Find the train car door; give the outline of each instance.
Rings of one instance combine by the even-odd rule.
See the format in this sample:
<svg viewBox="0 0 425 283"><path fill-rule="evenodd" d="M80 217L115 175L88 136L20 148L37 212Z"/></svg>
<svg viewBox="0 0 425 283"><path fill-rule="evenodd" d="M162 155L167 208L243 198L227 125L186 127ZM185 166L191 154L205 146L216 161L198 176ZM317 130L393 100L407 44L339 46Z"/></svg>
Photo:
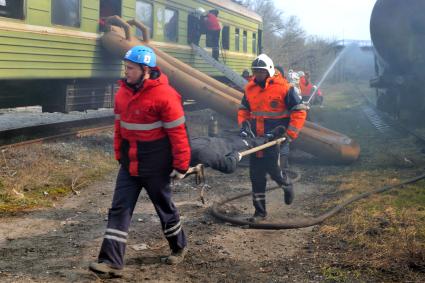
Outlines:
<svg viewBox="0 0 425 283"><path fill-rule="evenodd" d="M117 15L121 17L121 11L122 1L120 0L101 0L100 3L100 18L105 18L110 16Z"/></svg>
<svg viewBox="0 0 425 283"><path fill-rule="evenodd" d="M99 26L100 31L105 31L105 18L109 17L110 16L116 15L121 17L121 0L100 0L100 12L99 10L100 20L99 19L100 28Z"/></svg>
<svg viewBox="0 0 425 283"><path fill-rule="evenodd" d="M222 30L222 34L221 38L222 42L222 48L225 50L229 50L230 48L230 27L228 26L223 26Z"/></svg>
<svg viewBox="0 0 425 283"><path fill-rule="evenodd" d="M259 29L258 32L258 54L261 54L262 52L263 47L262 44L263 30Z"/></svg>

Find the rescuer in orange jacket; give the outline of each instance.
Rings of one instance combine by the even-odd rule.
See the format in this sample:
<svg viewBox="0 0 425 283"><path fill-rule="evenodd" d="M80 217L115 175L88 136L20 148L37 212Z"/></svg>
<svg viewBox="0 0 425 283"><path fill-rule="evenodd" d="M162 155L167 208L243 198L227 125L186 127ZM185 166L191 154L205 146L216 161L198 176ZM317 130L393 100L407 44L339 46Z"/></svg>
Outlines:
<svg viewBox="0 0 425 283"><path fill-rule="evenodd" d="M122 276L122 271L124 264L124 256L130 223L134 208L142 188L145 188L161 221L162 229L171 249L171 255L162 259L165 263L172 264L179 263L184 258L186 251L186 238L182 228L178 212L171 199L170 178L182 179L189 167L190 157L190 149L185 124L185 119L180 95L168 84L168 79L156 65L156 56L151 48L143 46L136 46L129 50L124 57L125 69L125 79L120 82L120 87L115 97L115 122L114 143L115 157L121 164L117 179L111 208L109 211L107 227L97 262L91 263L89 267L94 272L108 274L112 276Z"/></svg>
<svg viewBox="0 0 425 283"><path fill-rule="evenodd" d="M300 77L300 85L301 93L303 101L309 101L310 98L312 94L316 91L316 93L311 102L311 104L322 106L323 102L323 94L320 89L317 88L317 86L312 84L310 80L310 74L307 72L303 73L305 72L300 71L299 73Z"/></svg>
<svg viewBox="0 0 425 283"><path fill-rule="evenodd" d="M282 76L280 72L276 72L274 66L273 62L266 54L260 54L252 63L252 68L254 79L249 82L245 88L245 94L242 99L238 114L238 123L241 127L241 136L247 136L250 132L259 137L266 136L279 126L283 126L287 129L286 134L288 142L282 145L281 151L286 153L286 157L282 160L287 163L287 155L289 152L289 141L296 139L305 122L306 116L305 106L303 105L300 97ZM286 170L282 171L279 162L279 147L272 147L250 157L250 177L252 185L253 197L253 203L255 210L255 214L249 219L255 223L265 218L267 214L265 203L266 175L269 174L274 181L281 185L284 191L284 199L286 204L291 204L294 197L293 186L288 177Z"/></svg>
<svg viewBox="0 0 425 283"><path fill-rule="evenodd" d="M299 83L302 97L303 101L308 101L310 97L310 96L314 90L313 89L313 85L310 81L309 73L300 71L299 73L298 73L300 77L300 81Z"/></svg>

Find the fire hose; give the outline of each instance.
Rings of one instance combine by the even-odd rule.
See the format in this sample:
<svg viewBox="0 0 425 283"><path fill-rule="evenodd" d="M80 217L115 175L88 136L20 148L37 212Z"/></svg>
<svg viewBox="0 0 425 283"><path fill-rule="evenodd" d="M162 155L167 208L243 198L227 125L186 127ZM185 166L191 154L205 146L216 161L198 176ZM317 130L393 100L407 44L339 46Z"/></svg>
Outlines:
<svg viewBox="0 0 425 283"><path fill-rule="evenodd" d="M240 194L213 204L211 210L211 214L218 219L229 223L253 229L259 229L276 230L287 229L302 228L312 226L319 224L338 213L344 208L350 204L361 199L363 199L375 194L383 193L392 189L417 182L425 178L425 173L403 181L397 184L384 186L352 197L344 201L338 205L324 213L318 216L310 218L300 218L278 223L253 223L246 220L242 220L227 216L219 210L220 206L235 200L251 195L252 192ZM272 187L266 191L272 191L281 187Z"/></svg>
<svg viewBox="0 0 425 283"><path fill-rule="evenodd" d="M225 204L244 197L252 195L252 192L242 193L213 204L210 211L213 216L218 219L232 224L242 226L253 229L259 229L276 230L302 228L312 226L319 224L338 213L351 203L368 197L372 195L381 193L410 184L417 182L425 178L425 173L403 181L397 184L384 186L352 197L344 201L321 215L309 218L300 218L278 223L255 223L245 220L237 219L226 215L220 211L220 207ZM281 138L239 153L242 157L266 148L284 142L286 138ZM202 178L197 177L197 182L204 180L203 166L198 165L198 169L193 170L194 173L198 170L202 171ZM300 175L290 170L289 172L296 175L292 178L292 182L299 181ZM270 191L278 189L282 187L276 186L266 190ZM204 204L203 194L201 194L201 199Z"/></svg>

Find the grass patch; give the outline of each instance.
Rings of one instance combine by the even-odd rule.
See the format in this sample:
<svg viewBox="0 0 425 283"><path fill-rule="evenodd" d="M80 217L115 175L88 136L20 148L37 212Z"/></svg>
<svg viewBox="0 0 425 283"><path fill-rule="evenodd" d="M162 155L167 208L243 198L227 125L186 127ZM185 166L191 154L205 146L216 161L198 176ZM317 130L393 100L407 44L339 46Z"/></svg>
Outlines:
<svg viewBox="0 0 425 283"><path fill-rule="evenodd" d="M360 272L356 271L348 271L342 268L330 266L326 265L321 268L321 272L324 277L326 283L327 282L347 282L353 279L359 279L360 275Z"/></svg>
<svg viewBox="0 0 425 283"><path fill-rule="evenodd" d="M385 282L402 281L425 282L425 181L415 183L381 194L375 195L350 205L347 209L321 226L316 239L320 247L319 253L324 255L322 272L326 279L333 282L361 281L369 276L375 280ZM357 87L350 84L327 86L326 106L321 116L325 122L324 126L347 134L361 144L361 153L359 161L348 167L331 167L328 174L322 176L320 182L334 188L326 208L332 207L343 200L366 191L396 183L422 173L425 165L425 155L421 155L412 137L400 136L389 138L381 135L369 122L362 111ZM360 91L365 92L372 97L371 91L359 84ZM362 277L355 277L360 273Z"/></svg>
<svg viewBox="0 0 425 283"><path fill-rule="evenodd" d="M38 144L1 151L0 166L0 213L7 213L49 206L62 197L72 192L76 192L83 189L94 181L115 170L118 165L112 156L111 139L110 133L97 136L85 137L79 140L72 140L68 142L57 142L45 144Z"/></svg>

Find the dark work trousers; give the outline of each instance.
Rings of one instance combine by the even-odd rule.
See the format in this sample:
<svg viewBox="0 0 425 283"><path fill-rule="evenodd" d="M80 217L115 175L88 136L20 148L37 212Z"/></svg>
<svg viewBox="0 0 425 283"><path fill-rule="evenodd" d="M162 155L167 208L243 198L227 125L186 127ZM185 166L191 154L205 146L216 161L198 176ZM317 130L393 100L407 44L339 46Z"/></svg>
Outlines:
<svg viewBox="0 0 425 283"><path fill-rule="evenodd" d="M98 262L103 262L115 268L122 269L124 265L124 257L129 227L136 203L142 188L145 188L149 197L153 204L160 219L163 231L166 238L172 251L176 251L186 246L186 238L181 226L178 212L171 199L170 179L168 174L154 175L147 177L132 177L127 170L121 167L118 174L116 185L111 208L108 215L108 223L99 255Z"/></svg>
<svg viewBox="0 0 425 283"><path fill-rule="evenodd" d="M266 205L266 194L267 174L280 186L293 186L285 170L281 170L279 157L281 160L280 152L289 152L289 150L284 150L280 151L278 147L274 145L274 147L267 149L263 151L263 157L257 157L254 153L250 157L250 178L252 186L253 199L253 203L255 210L255 216L267 216ZM281 146L289 148L289 144L286 143Z"/></svg>
<svg viewBox="0 0 425 283"><path fill-rule="evenodd" d="M285 174L287 177L288 175L287 171L289 170L289 157L290 145L289 143L285 143L280 145L280 165L281 169L283 172L285 178ZM288 176L287 178L289 180Z"/></svg>
<svg viewBox="0 0 425 283"><path fill-rule="evenodd" d="M207 33L207 47L211 47L212 49L212 57L216 60L218 61L219 59L219 44L220 34L221 30L208 30Z"/></svg>

